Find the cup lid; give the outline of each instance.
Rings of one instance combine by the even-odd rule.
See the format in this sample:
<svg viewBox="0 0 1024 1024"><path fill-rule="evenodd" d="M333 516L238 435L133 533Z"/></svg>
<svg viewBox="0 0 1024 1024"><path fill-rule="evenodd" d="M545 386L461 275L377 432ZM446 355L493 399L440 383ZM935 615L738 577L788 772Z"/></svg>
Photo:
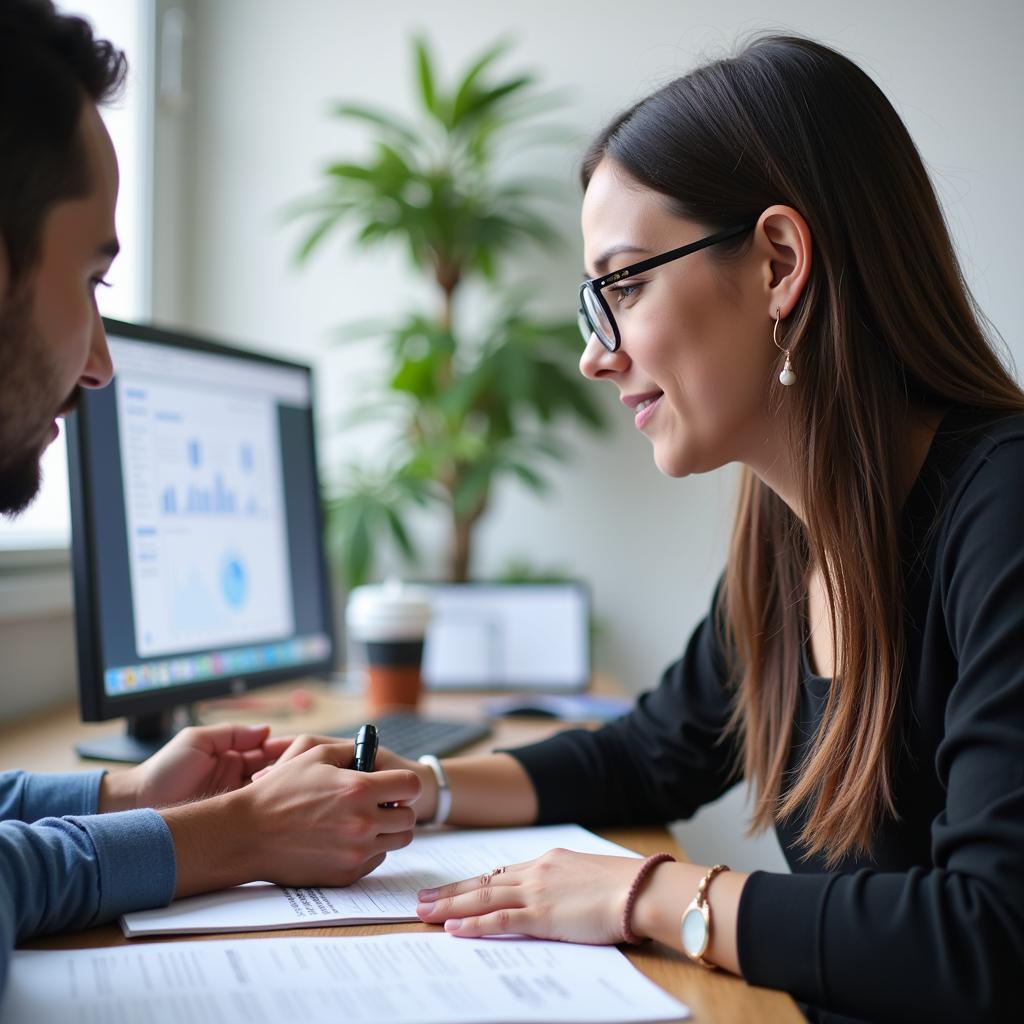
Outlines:
<svg viewBox="0 0 1024 1024"><path fill-rule="evenodd" d="M422 637L431 617L430 596L425 588L407 584L391 579L380 585L366 585L355 588L349 594L346 609L346 624L351 635L357 639L413 639Z"/></svg>

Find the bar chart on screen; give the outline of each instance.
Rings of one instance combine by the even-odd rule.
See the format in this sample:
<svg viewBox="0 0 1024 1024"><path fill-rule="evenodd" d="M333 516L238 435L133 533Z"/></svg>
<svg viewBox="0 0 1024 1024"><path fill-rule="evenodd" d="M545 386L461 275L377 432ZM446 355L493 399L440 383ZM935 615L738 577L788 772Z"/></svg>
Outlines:
<svg viewBox="0 0 1024 1024"><path fill-rule="evenodd" d="M179 387L144 376L131 374L117 380L119 413L125 426L120 442L125 481L124 504L128 530L137 650L144 657L160 656L204 646L220 647L291 635L294 629L282 485L274 404L268 397L237 397L225 403L218 391Z"/></svg>

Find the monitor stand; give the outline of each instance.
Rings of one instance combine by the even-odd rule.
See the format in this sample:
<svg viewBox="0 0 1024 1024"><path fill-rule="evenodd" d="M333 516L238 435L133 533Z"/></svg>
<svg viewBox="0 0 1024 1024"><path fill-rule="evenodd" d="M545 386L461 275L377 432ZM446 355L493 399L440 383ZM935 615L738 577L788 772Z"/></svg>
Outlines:
<svg viewBox="0 0 1024 1024"><path fill-rule="evenodd" d="M77 743L75 749L81 758L128 763L140 763L155 753L183 727L194 722L194 715L190 707L153 712L148 714L127 717L126 733L119 735L107 736Z"/></svg>

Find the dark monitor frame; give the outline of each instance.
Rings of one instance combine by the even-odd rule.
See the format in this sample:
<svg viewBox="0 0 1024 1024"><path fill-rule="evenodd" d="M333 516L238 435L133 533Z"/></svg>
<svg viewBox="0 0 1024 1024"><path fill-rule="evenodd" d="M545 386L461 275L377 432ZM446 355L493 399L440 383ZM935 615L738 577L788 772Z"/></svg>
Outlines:
<svg viewBox="0 0 1024 1024"><path fill-rule="evenodd" d="M72 532L71 551L77 647L78 685L82 720L89 722L127 717L126 735L99 739L76 747L82 756L121 761L140 761L154 752L172 735L174 713L182 706L300 677L328 676L335 667L337 644L332 594L324 547L323 498L315 503L317 553L321 576L317 581L325 614L324 631L329 636L329 653L325 658L296 665L124 695L110 696L105 691L100 652L96 566L98 560L91 483L83 467L82 450L89 442L90 423L84 407L66 417L66 423ZM134 341L151 341L191 351L253 361L303 372L309 379L311 456L315 472L317 468L313 369L308 365L211 341L188 333L103 318L108 335Z"/></svg>

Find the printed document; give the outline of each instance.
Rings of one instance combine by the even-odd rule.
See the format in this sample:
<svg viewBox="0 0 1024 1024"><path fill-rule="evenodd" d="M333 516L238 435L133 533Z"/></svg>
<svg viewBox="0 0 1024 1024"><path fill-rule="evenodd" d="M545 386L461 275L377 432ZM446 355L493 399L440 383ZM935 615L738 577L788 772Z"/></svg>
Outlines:
<svg viewBox="0 0 1024 1024"><path fill-rule="evenodd" d="M481 874L500 866L527 861L557 846L579 852L623 856L638 855L575 825L524 828L465 830L417 834L411 845L389 854L380 868L352 885L344 888L291 888L260 882L175 901L165 908L130 913L120 918L124 934L130 938L163 934L196 934L336 925L415 921L416 891Z"/></svg>
<svg viewBox="0 0 1024 1024"><path fill-rule="evenodd" d="M444 934L394 934L369 937L299 938L290 937L176 942L65 951L18 951L12 955L7 989L0 1007L0 1024L135 1024L274 1024L283 1020L314 1024L369 1022L373 1024L556 1024L605 1024L674 1021L690 1016L687 1008L649 981L615 948L520 939L460 939Z"/></svg>

